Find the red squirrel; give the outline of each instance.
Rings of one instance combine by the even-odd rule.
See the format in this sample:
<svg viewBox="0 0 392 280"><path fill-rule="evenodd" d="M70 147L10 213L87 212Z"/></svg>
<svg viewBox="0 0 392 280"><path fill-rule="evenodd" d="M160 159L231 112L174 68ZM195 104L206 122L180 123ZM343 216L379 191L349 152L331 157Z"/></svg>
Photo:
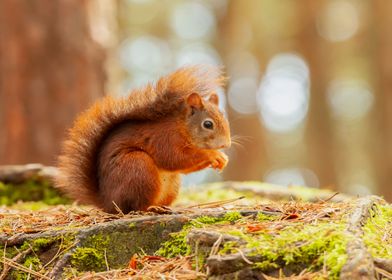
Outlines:
<svg viewBox="0 0 392 280"><path fill-rule="evenodd" d="M149 84L145 88L132 91L128 97L118 98L107 96L79 116L70 130L68 138L64 143L58 163L60 174L56 180L55 186L79 202L94 205L109 213L116 213L119 207L123 213L139 210L145 211L151 206L169 206L177 197L180 184L180 174L185 174L209 167L221 170L227 165L228 157L218 149L226 148L231 145L229 124L218 108L218 96L215 91L225 81L218 69L204 69L196 66L182 68L167 76L162 78L154 85Z"/></svg>

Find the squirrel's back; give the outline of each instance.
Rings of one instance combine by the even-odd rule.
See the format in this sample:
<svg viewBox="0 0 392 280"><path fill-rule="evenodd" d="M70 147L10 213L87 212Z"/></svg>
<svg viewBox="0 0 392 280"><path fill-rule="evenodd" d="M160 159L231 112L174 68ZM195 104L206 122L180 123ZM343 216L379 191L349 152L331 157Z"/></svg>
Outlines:
<svg viewBox="0 0 392 280"><path fill-rule="evenodd" d="M58 162L60 173L54 185L74 199L82 203L102 205L98 195L97 157L103 140L108 133L117 126L126 122L139 121L157 120L173 112L185 97L194 92L204 95L208 95L223 83L223 79L218 69L198 67L183 67L168 76L162 78L154 85L149 84L145 88L132 91L128 97L118 98L108 96L99 101L79 116L70 130L67 140L64 142L63 149Z"/></svg>

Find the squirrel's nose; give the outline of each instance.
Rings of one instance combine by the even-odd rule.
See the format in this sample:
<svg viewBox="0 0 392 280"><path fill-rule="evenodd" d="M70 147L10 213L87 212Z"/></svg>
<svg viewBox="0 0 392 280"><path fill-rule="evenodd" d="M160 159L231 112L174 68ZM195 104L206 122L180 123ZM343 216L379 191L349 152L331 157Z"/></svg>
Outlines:
<svg viewBox="0 0 392 280"><path fill-rule="evenodd" d="M226 143L221 146L220 149L229 148L230 148L231 144L231 140L229 139L230 140L226 141Z"/></svg>

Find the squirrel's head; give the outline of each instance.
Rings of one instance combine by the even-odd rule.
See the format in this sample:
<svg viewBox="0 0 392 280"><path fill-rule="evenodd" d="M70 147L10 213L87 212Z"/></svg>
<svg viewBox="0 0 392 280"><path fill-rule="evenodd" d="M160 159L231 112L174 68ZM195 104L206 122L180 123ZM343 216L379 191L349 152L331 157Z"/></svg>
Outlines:
<svg viewBox="0 0 392 280"><path fill-rule="evenodd" d="M230 131L228 122L218 107L219 99L216 93L211 94L208 100L204 100L198 93L191 93L186 99L186 111L187 127L193 141L193 144L204 149L217 149L228 148L231 144Z"/></svg>

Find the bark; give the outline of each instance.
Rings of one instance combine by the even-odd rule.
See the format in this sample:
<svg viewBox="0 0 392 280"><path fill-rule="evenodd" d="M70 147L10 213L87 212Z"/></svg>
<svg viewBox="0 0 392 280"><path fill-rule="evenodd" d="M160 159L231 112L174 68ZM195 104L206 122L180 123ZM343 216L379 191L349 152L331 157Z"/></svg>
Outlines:
<svg viewBox="0 0 392 280"><path fill-rule="evenodd" d="M66 1L42 1L38 0L24 1L5 0L0 2L0 124L2 132L0 139L0 164L10 164L34 162L49 163L53 164L66 130L71 124L77 113L86 108L91 101L103 95L103 84L105 77L103 70L103 51L90 37L87 19L87 7L88 1L72 0Z"/></svg>

